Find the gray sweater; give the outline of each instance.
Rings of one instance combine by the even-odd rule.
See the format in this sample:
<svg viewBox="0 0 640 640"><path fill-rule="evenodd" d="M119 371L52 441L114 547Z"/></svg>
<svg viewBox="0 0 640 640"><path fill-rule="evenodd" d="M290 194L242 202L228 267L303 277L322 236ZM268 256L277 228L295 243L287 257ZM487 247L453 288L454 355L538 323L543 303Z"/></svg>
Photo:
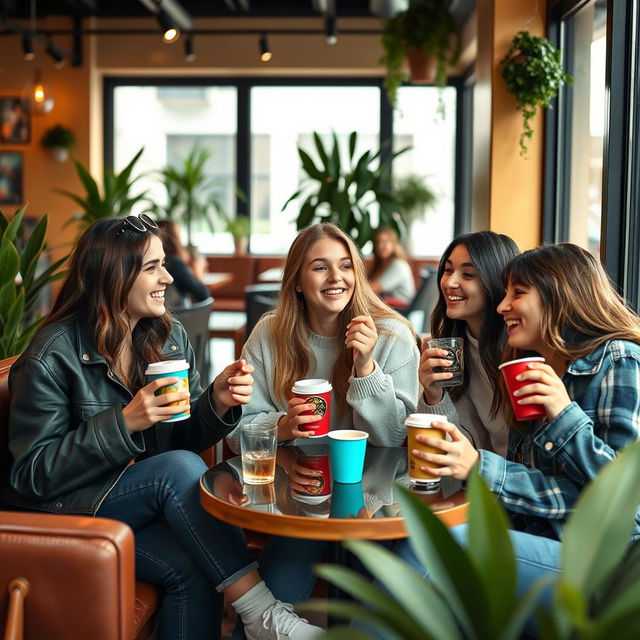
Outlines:
<svg viewBox="0 0 640 640"><path fill-rule="evenodd" d="M418 412L446 415L449 421L457 425L472 441L476 448L495 452L506 457L508 440L508 425L500 412L494 419L490 414L493 392L480 358L478 341L467 330L465 338L467 343L465 352L466 366L469 367L470 381L465 394L453 403L446 389L440 403L431 406L426 403L422 393L418 408Z"/></svg>
<svg viewBox="0 0 640 640"><path fill-rule="evenodd" d="M410 331L401 321L391 318L376 321L378 339L373 351L375 369L370 375L361 378L350 376L346 400L349 408L343 416L339 416L335 400L332 393L331 414L331 429L356 428L370 433L369 443L379 446L399 446L404 441L406 434L404 418L415 410L419 389L419 384L417 375L419 354L415 341ZM275 395L273 384L274 358L269 339L269 325L272 319L266 316L256 326L243 348L242 357L255 366L253 393L250 403L243 408L242 418L237 428L228 435L227 440L233 451L239 451L239 430L243 424L254 422L275 425L280 417L286 413L286 404ZM315 361L311 363L305 378L322 378L331 381L331 373L338 350L345 348L343 337L325 337L309 332L309 342ZM310 441L300 438L292 442L297 444ZM318 437L317 442L324 440Z"/></svg>
<svg viewBox="0 0 640 640"><path fill-rule="evenodd" d="M381 288L382 295L390 296L409 303L415 295L415 284L413 274L410 266L408 262L399 258L395 258L378 278L378 282Z"/></svg>

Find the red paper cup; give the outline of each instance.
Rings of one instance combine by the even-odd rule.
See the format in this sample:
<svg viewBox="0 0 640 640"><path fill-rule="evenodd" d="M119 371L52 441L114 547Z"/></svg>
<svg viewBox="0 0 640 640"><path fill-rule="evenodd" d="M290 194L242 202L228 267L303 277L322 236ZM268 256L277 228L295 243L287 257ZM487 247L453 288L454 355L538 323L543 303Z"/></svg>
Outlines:
<svg viewBox="0 0 640 640"><path fill-rule="evenodd" d="M320 483L320 487L310 487L308 491L304 492L295 491L302 495L327 496L331 494L331 481L329 465L329 455L316 455L314 456L299 456L297 459L298 464L309 469L320 471L321 475L316 477Z"/></svg>
<svg viewBox="0 0 640 640"><path fill-rule="evenodd" d="M292 391L295 396L301 398L308 404L314 404L316 409L303 412L299 415L317 415L317 421L298 426L300 431L304 431L315 430L315 434L309 437L320 437L328 434L330 425L330 398L332 389L332 385L326 380L322 379L306 379L295 382Z"/></svg>
<svg viewBox="0 0 640 640"><path fill-rule="evenodd" d="M514 392L524 386L531 384L531 381L517 381L516 376L528 370L528 363L533 362L544 362L544 357L528 357L503 363L499 366L506 384L516 420L521 421L525 421L534 420L546 417L546 412L542 404L532 404L522 405L518 404L518 400L529 396L513 396Z"/></svg>

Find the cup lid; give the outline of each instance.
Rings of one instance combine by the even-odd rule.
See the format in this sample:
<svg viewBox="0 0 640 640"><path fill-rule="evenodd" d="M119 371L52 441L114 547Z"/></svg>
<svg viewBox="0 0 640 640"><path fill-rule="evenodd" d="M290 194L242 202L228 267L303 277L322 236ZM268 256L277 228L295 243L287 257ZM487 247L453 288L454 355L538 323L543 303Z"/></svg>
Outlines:
<svg viewBox="0 0 640 640"><path fill-rule="evenodd" d="M189 369L190 365L187 361L183 359L177 360L170 360L157 362L149 364L145 372L145 375L168 374Z"/></svg>
<svg viewBox="0 0 640 640"><path fill-rule="evenodd" d="M527 357L513 360L505 362L499 365L497 369L501 369L507 366L523 362L545 362L545 357L535 356L533 357Z"/></svg>
<svg viewBox="0 0 640 640"><path fill-rule="evenodd" d="M303 379L295 382L292 388L292 392L300 394L319 393L324 393L332 391L332 385L328 380L322 379Z"/></svg>
<svg viewBox="0 0 640 640"><path fill-rule="evenodd" d="M448 422L447 416L441 414L419 413L412 413L405 420L405 425L408 426L430 428L433 421Z"/></svg>

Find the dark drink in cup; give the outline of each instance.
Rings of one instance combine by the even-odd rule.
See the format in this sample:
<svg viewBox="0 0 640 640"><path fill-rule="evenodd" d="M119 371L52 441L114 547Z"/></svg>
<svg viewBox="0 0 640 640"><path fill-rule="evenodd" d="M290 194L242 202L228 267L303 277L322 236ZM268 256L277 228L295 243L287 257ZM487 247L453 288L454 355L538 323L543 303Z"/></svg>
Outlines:
<svg viewBox="0 0 640 640"><path fill-rule="evenodd" d="M436 348L444 350L448 352L444 359L451 361L451 365L444 367L434 367L433 372L436 373L449 372L453 374L449 379L434 381L434 385L441 387L448 387L461 385L463 382L464 364L463 349L464 342L463 338L457 337L450 337L448 338L433 338L428 341L428 346L432 348Z"/></svg>
<svg viewBox="0 0 640 640"><path fill-rule="evenodd" d="M503 376L511 401L514 413L515 419L519 421L525 421L534 420L546 417L546 412L543 405L539 404L531 404L521 405L517 401L528 396L514 396L513 393L524 386L532 384L531 380L517 381L516 377L529 369L528 364L531 362L544 362L544 357L529 357L506 362L499 366Z"/></svg>
<svg viewBox="0 0 640 640"><path fill-rule="evenodd" d="M314 435L309 437L319 437L324 436L329 432L330 422L330 401L332 386L327 380L321 379L303 379L295 382L292 391L295 396L303 399L305 403L314 405L314 409L309 411L302 412L300 415L316 415L318 420L299 426L299 431L304 431L315 430Z"/></svg>

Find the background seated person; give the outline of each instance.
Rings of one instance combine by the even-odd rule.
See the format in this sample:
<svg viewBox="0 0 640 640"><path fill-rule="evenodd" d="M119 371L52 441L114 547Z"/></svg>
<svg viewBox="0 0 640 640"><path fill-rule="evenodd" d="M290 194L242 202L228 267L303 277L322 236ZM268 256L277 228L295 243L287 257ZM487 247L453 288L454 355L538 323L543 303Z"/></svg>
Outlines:
<svg viewBox="0 0 640 640"><path fill-rule="evenodd" d="M192 257L181 242L179 226L174 221L166 219L157 222L161 232L161 238L166 256L166 268L173 279L173 284L167 288L166 301L167 306L171 309L183 307L188 300L198 302L204 300L210 296L209 288L201 281L206 270L206 261L203 256L197 255Z"/></svg>
<svg viewBox="0 0 640 640"><path fill-rule="evenodd" d="M373 261L368 274L368 278L373 291L379 295L390 305L399 307L408 306L415 294L415 284L413 274L403 249L399 244L397 235L394 230L386 228L379 228L374 235Z"/></svg>

